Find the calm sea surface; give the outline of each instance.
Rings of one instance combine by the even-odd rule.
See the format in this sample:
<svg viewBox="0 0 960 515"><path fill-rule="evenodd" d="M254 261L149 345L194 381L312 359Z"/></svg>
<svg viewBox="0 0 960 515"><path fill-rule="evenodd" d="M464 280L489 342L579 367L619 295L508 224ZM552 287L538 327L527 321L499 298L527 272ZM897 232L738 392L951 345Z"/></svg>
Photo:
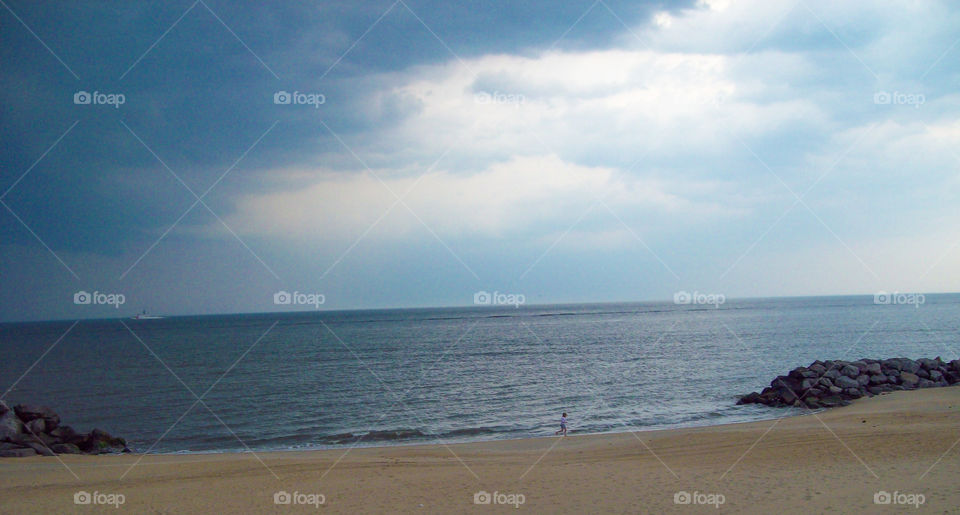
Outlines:
<svg viewBox="0 0 960 515"><path fill-rule="evenodd" d="M894 356L960 358L960 295L927 295L922 305L876 305L872 296L730 300L718 307L649 303L424 309L180 317L157 320L102 320L74 322L0 324L0 386L8 403L48 404L60 413L64 422L84 431L97 427L127 438L134 450L164 453L318 448L484 440L552 435L561 412L568 411L570 428L577 432L608 432L724 423L778 417L783 411L756 405L735 406L736 396L764 387L774 376L815 360Z"/></svg>

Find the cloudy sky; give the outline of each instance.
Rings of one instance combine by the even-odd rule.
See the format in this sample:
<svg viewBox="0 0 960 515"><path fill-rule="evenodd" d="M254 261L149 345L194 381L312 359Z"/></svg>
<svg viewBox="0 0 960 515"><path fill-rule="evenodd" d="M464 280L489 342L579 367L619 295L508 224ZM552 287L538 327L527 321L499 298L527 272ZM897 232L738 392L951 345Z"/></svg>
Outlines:
<svg viewBox="0 0 960 515"><path fill-rule="evenodd" d="M2 122L0 126L0 320L125 316L142 309L165 314L252 312L305 308L273 304L276 291L324 294L324 309L468 305L477 291L520 293L531 303L670 299L678 291L716 292L731 297L960 290L960 31L960 9L946 1L717 0L672 2L580 1L455 2L416 0L287 2L281 7L221 1L75 3L2 0L0 12ZM73 303L77 291L124 294L120 308Z"/></svg>

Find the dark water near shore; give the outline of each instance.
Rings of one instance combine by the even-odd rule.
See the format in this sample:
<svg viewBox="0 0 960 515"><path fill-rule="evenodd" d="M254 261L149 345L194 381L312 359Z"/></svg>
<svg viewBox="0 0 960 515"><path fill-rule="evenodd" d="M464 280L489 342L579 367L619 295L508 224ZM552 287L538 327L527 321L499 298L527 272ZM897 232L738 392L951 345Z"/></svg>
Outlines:
<svg viewBox="0 0 960 515"><path fill-rule="evenodd" d="M714 307L652 303L426 309L182 317L146 321L124 320L81 321L64 335L73 322L0 324L0 386L8 403L46 404L58 411L65 422L82 431L98 427L127 438L137 451L182 452L317 448L359 445L452 442L552 435L561 411L568 411L571 429L581 432L608 432L724 423L778 417L783 411L760 406L735 406L737 395L760 389L778 374L815 360L898 356L960 358L960 295L927 295L922 305L876 305L872 296L736 300Z"/></svg>

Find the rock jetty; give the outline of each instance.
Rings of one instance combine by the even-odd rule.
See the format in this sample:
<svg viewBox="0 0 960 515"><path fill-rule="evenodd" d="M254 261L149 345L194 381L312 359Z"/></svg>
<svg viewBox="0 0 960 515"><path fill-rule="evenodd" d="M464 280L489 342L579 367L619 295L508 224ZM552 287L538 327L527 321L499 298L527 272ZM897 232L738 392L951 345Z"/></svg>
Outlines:
<svg viewBox="0 0 960 515"><path fill-rule="evenodd" d="M892 391L948 386L960 383L960 360L945 362L939 357L932 359L923 358L915 360L901 357L881 360L866 358L854 361L817 361L806 367L795 368L786 375L777 377L761 392L752 392L740 398L737 404L761 404L780 407L791 406L815 409L848 405L854 399L873 396Z"/></svg>
<svg viewBox="0 0 960 515"><path fill-rule="evenodd" d="M45 406L17 405L12 408L0 400L0 457L22 457L38 455L53 456L57 454L100 454L122 452L131 452L123 438L114 437L104 431L97 429L85 434L77 432L69 426L61 425L60 417L51 409Z"/></svg>

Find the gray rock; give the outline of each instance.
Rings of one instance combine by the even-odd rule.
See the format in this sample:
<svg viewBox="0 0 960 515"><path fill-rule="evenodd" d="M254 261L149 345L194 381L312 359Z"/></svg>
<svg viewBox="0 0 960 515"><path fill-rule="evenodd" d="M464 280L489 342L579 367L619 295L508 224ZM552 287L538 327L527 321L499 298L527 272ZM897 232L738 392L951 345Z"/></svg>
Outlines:
<svg viewBox="0 0 960 515"><path fill-rule="evenodd" d="M868 366L866 362L862 360L856 360L858 361L851 362L850 365L856 367L861 373L866 371Z"/></svg>
<svg viewBox="0 0 960 515"><path fill-rule="evenodd" d="M887 378L887 382L891 384L896 384L900 382L899 376L892 375L888 375Z"/></svg>
<svg viewBox="0 0 960 515"><path fill-rule="evenodd" d="M887 376L876 374L878 375L871 375L869 378L869 384L876 385L883 384L888 382Z"/></svg>
<svg viewBox="0 0 960 515"><path fill-rule="evenodd" d="M874 395L879 395L885 391L882 387L878 386L869 386L867 390Z"/></svg>
<svg viewBox="0 0 960 515"><path fill-rule="evenodd" d="M938 370L931 370L929 374L930 376L930 380L937 382L941 380L944 376L944 374Z"/></svg>
<svg viewBox="0 0 960 515"><path fill-rule="evenodd" d="M33 450L38 454L45 456L55 456L54 452L48 447L42 443L38 442L27 442L27 446Z"/></svg>
<svg viewBox="0 0 960 515"><path fill-rule="evenodd" d="M840 373L836 368L833 368L824 373L823 377L827 378L833 381L835 381L839 378L841 374Z"/></svg>
<svg viewBox="0 0 960 515"><path fill-rule="evenodd" d="M843 390L843 389L837 386L831 386L830 388L829 386L829 391L833 394L840 394Z"/></svg>
<svg viewBox="0 0 960 515"><path fill-rule="evenodd" d="M930 378L930 374L928 370L921 368L916 371L916 375L924 379L928 379Z"/></svg>
<svg viewBox="0 0 960 515"><path fill-rule="evenodd" d="M11 411L9 407L4 401L0 400L0 415L3 415L9 411Z"/></svg>
<svg viewBox="0 0 960 515"><path fill-rule="evenodd" d="M905 358L901 358L901 372L916 373L920 369L920 365L916 362L912 360Z"/></svg>
<svg viewBox="0 0 960 515"><path fill-rule="evenodd" d="M859 388L860 384L857 380L844 375L839 377L835 382L835 385L843 389L854 388L854 389Z"/></svg>
<svg viewBox="0 0 960 515"><path fill-rule="evenodd" d="M817 379L807 378L801 382L801 389L805 391L810 389L814 387L817 383Z"/></svg>
<svg viewBox="0 0 960 515"><path fill-rule="evenodd" d="M45 431L46 429L45 423L43 418L38 418L25 423L25 430L30 433L35 435L39 435Z"/></svg>
<svg viewBox="0 0 960 515"><path fill-rule="evenodd" d="M19 448L15 449L0 450L0 457L26 457L33 456L37 454L35 450L31 448Z"/></svg>
<svg viewBox="0 0 960 515"><path fill-rule="evenodd" d="M900 380L903 386L910 388L915 387L919 383L920 379L918 375L908 372L902 372L900 376Z"/></svg>
<svg viewBox="0 0 960 515"><path fill-rule="evenodd" d="M827 370L827 369L824 365L815 362L815 363L810 366L809 370L816 372L818 375L822 376Z"/></svg>
<svg viewBox="0 0 960 515"><path fill-rule="evenodd" d="M23 424L17 416L14 411L10 410L0 416L0 441L9 440L15 437L23 432Z"/></svg>
<svg viewBox="0 0 960 515"><path fill-rule="evenodd" d="M844 376L852 378L855 378L859 376L860 372L858 368L854 366L850 365L846 365L841 368L840 373Z"/></svg>
<svg viewBox="0 0 960 515"><path fill-rule="evenodd" d="M865 386L869 384L870 383L870 379L869 375L865 374L858 376L857 380L860 386Z"/></svg>
<svg viewBox="0 0 960 515"><path fill-rule="evenodd" d="M51 418L56 416L56 414L51 408L44 406L25 405L21 404L14 407L14 410L19 418L24 422L28 422L38 418Z"/></svg>
<svg viewBox="0 0 960 515"><path fill-rule="evenodd" d="M937 386L938 385L934 382L930 380L926 379L920 379L918 386L920 388L928 388Z"/></svg>
<svg viewBox="0 0 960 515"><path fill-rule="evenodd" d="M875 362L867 365L866 372L867 372L872 375L882 374L881 373L881 367L880 363Z"/></svg>
<svg viewBox="0 0 960 515"><path fill-rule="evenodd" d="M819 385L825 388L829 388L833 386L833 382L828 378L824 377L821 377L818 381Z"/></svg>
<svg viewBox="0 0 960 515"><path fill-rule="evenodd" d="M843 394L855 399L863 396L862 391L857 388L846 388L843 390Z"/></svg>
<svg viewBox="0 0 960 515"><path fill-rule="evenodd" d="M79 448L75 444L64 443L62 444L54 444L51 448L52 451L57 454L80 454L81 452Z"/></svg>
<svg viewBox="0 0 960 515"><path fill-rule="evenodd" d="M937 360L925 358L921 358L916 361L922 368L928 371L933 370L940 366L940 362Z"/></svg>

